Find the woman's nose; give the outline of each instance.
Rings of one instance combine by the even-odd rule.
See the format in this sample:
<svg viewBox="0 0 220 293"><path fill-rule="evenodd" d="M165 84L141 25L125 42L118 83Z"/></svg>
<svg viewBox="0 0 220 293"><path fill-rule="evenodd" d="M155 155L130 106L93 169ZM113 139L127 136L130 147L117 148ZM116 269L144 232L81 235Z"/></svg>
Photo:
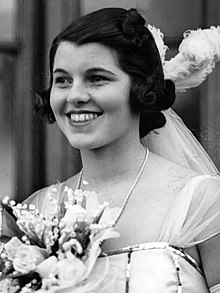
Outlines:
<svg viewBox="0 0 220 293"><path fill-rule="evenodd" d="M69 92L68 91L67 102L72 103L78 104L81 103L87 103L89 100L90 99L89 94L86 88L83 84L79 83L73 83L73 84Z"/></svg>

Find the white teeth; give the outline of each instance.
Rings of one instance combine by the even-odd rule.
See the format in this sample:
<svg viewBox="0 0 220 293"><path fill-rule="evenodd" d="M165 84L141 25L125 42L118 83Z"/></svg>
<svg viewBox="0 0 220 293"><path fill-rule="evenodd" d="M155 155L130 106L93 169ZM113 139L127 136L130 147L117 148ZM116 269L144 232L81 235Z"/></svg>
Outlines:
<svg viewBox="0 0 220 293"><path fill-rule="evenodd" d="M71 113L70 118L73 122L82 122L92 120L98 117L98 115L96 114L72 114Z"/></svg>
<svg viewBox="0 0 220 293"><path fill-rule="evenodd" d="M74 119L71 120L79 121L79 115L75 115ZM72 115L71 114L71 116L72 116Z"/></svg>
<svg viewBox="0 0 220 293"><path fill-rule="evenodd" d="M82 114L80 114L79 117L79 121L83 122L84 121L86 117Z"/></svg>

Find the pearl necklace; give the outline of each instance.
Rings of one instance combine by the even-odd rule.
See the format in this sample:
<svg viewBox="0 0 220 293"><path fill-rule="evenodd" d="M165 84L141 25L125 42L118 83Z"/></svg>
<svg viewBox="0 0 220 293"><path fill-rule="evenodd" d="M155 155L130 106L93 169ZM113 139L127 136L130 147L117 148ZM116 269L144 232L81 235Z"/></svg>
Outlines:
<svg viewBox="0 0 220 293"><path fill-rule="evenodd" d="M145 167L146 163L148 159L149 151L150 150L146 149L145 156L138 173L137 174L134 181L125 197L119 212L117 216L113 222L112 227L113 227L116 225L124 211L127 204L132 193L140 178L141 174L142 174ZM77 185L77 189L80 189L81 181L82 181L83 169L82 169L80 173Z"/></svg>

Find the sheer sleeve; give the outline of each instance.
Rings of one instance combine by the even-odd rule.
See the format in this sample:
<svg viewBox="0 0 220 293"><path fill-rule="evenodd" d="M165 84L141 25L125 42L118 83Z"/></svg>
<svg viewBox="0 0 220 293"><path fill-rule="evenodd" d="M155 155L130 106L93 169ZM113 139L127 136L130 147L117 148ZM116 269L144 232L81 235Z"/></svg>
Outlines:
<svg viewBox="0 0 220 293"><path fill-rule="evenodd" d="M59 184L54 184L50 186L37 191L25 200L24 203L36 205L34 206L45 216L49 215L50 211L50 208L51 204L49 200L49 196L52 192L53 194L53 198L57 199L59 202L61 192L64 187L64 184L58 183Z"/></svg>
<svg viewBox="0 0 220 293"><path fill-rule="evenodd" d="M184 187L175 199L168 213L162 229L159 241L164 241L179 247L189 247L200 243L220 233L220 176L200 175L202 176L197 176L190 180Z"/></svg>

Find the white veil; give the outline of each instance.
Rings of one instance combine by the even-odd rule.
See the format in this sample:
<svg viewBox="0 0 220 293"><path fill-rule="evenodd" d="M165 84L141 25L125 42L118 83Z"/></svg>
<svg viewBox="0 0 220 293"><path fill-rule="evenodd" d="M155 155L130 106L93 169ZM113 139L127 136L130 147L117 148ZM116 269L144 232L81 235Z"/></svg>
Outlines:
<svg viewBox="0 0 220 293"><path fill-rule="evenodd" d="M151 131L147 136L143 138L143 144L147 146L152 152L180 165L194 170L202 174L214 174L218 173L218 171L214 164L202 146L191 132L185 125L179 116L171 109L163 112L166 118L166 123L164 127L159 129L155 131Z"/></svg>
<svg viewBox="0 0 220 293"><path fill-rule="evenodd" d="M177 91L182 91L200 85L205 79L207 75L211 73L215 66L215 63L220 60L220 26L203 30L199 29L195 31L188 31L184 33L184 38L179 47L179 53L169 61L165 61L165 55L167 48L163 42L163 35L159 30L152 26L148 26L154 37L159 50L164 68L165 78L174 81ZM143 144L147 146L152 152L178 164L196 171L201 174L218 174L218 170L204 149L191 132L185 125L179 116L171 109L163 112L167 121L164 127L150 132L147 136L142 139Z"/></svg>

